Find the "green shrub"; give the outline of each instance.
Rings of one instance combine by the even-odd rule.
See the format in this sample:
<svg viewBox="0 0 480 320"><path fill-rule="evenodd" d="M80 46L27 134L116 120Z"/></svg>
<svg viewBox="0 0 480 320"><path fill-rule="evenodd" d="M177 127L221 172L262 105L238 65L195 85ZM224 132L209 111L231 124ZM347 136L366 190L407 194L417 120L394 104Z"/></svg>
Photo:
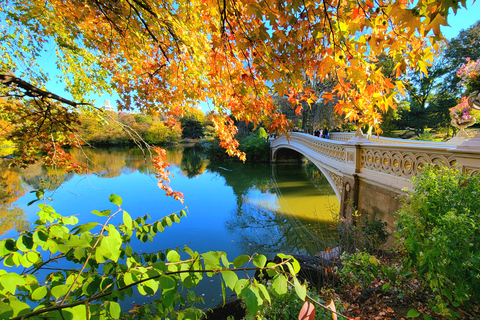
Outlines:
<svg viewBox="0 0 480 320"><path fill-rule="evenodd" d="M381 289L386 290L392 288L400 294L403 288L401 288L401 280L409 276L409 273L394 264L389 265L383 264L376 258L368 253L358 251L352 255L345 252L340 257L342 265L338 272L343 283L349 285L356 287L358 286L364 289L368 287L375 278L389 282L383 285Z"/></svg>
<svg viewBox="0 0 480 320"><path fill-rule="evenodd" d="M402 208L397 213L397 236L402 242L409 255L406 268L414 267L425 282L433 291L436 296L436 305L432 308L435 311L454 318L455 314L449 307L456 307L463 303L467 308L471 299L477 300L480 295L480 205L479 197L480 193L480 177L460 173L456 170L444 168L439 169L429 166L419 175L413 179L414 187L414 192L408 196Z"/></svg>
<svg viewBox="0 0 480 320"><path fill-rule="evenodd" d="M364 243L364 248L367 252L372 253L378 251L381 246L386 243L387 239L391 234L387 230L387 223L380 220L371 220L370 222L367 216L364 226L362 228L362 232Z"/></svg>
<svg viewBox="0 0 480 320"><path fill-rule="evenodd" d="M343 283L348 284L355 286L359 286L363 288L367 287L373 279L377 277L379 270L380 263L375 257L365 252L358 251L354 254L350 254L343 252L340 258L342 263L342 267L338 271L339 274Z"/></svg>
<svg viewBox="0 0 480 320"><path fill-rule="evenodd" d="M264 128L259 128L259 129L240 141L240 149L247 154L247 161L256 162L268 162L270 159L270 144L267 139L267 135Z"/></svg>

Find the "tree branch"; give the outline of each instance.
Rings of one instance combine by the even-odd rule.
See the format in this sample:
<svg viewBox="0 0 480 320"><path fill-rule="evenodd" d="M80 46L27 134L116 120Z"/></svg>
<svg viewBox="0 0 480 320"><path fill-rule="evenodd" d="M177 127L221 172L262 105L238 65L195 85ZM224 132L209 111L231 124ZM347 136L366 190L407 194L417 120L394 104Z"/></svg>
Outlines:
<svg viewBox="0 0 480 320"><path fill-rule="evenodd" d="M17 77L9 75L4 74L0 74L0 83L8 87L16 87L24 90L24 94L29 97L36 98L46 98L58 101L65 104L69 105L73 107L77 107L82 105L93 106L91 103L80 103L70 100L64 98L48 91L43 90Z"/></svg>

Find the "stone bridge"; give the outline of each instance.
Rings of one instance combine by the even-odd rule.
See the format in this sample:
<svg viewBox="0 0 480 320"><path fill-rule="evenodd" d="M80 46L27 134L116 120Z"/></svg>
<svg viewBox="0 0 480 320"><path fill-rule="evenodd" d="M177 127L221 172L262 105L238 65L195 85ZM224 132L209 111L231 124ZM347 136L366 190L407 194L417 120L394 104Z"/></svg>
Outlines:
<svg viewBox="0 0 480 320"><path fill-rule="evenodd" d="M417 174L425 164L440 165L459 168L462 172L468 172L473 175L480 174L480 133L473 138L455 138L447 142L440 142L420 141L375 137L366 138L361 132L351 133L331 133L329 140L302 133L295 132L271 140L271 162L301 161L302 157L306 157L318 167L325 176L333 188L340 203L340 216L354 222L354 216L355 210L362 217L369 217L386 221L391 228L393 227L393 214L400 206L400 197L405 191L412 188L411 178Z"/></svg>

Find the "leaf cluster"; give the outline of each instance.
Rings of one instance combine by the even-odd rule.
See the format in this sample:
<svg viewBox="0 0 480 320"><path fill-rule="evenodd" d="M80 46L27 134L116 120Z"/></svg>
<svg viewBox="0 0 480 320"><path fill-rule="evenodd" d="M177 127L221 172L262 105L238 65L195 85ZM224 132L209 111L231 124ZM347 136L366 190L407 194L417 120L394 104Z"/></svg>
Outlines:
<svg viewBox="0 0 480 320"><path fill-rule="evenodd" d="M78 225L78 218L61 216L51 206L40 204L38 218L32 230L22 232L18 237L2 240L0 244L0 256L5 268L0 271L0 317L14 319L37 317L80 319L88 318L105 319L133 318L154 319L169 317L181 319L199 319L203 313L196 305L203 300L188 289L194 287L205 277L220 276L224 298L226 287L237 293L238 297L244 299L251 314L256 314L267 304L271 303L271 296L265 286L254 279L240 279L235 272L262 269L274 278L272 286L275 295L286 294L288 283L292 283L300 299L305 300L306 286L301 284L295 276L301 267L291 256L283 255L280 263L268 263L265 256L257 254L252 256L242 255L229 262L224 252L208 252L200 254L187 247L180 249L169 249L153 253L138 253L133 250L132 241L149 242L156 235L174 223L179 223L185 212L173 213L157 221L147 223L148 216L133 218L121 208L122 198L112 194L109 199L119 209L113 213L110 209L91 212L106 219L104 224L94 222ZM162 294L149 305L137 306L128 313L121 309L119 302L133 294L134 290L144 295ZM117 226L110 224L110 219L121 214L123 223ZM25 268L19 273L20 267Z"/></svg>

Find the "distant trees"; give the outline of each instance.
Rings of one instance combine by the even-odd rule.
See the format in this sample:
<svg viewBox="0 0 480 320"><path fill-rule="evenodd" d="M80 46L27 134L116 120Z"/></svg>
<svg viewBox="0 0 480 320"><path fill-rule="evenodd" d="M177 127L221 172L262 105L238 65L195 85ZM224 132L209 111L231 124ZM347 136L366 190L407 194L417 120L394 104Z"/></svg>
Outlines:
<svg viewBox="0 0 480 320"><path fill-rule="evenodd" d="M479 20L466 30L462 30L459 35L448 42L448 46L445 51L444 56L447 62L448 70L448 74L445 79L443 88L455 95L460 95L462 88L458 86L459 79L456 73L462 64L466 63L466 59L477 60L480 56L480 52L479 48L480 44L480 20Z"/></svg>
<svg viewBox="0 0 480 320"><path fill-rule="evenodd" d="M80 137L88 144L106 146L124 145L133 144L133 135L139 134L135 138L141 137L146 143L157 145L178 143L181 139L181 129L178 127L170 128L158 117L140 114L130 114L122 112L118 113L111 111L105 111L106 116L103 122L96 117L90 117L84 114L80 115L80 120L81 124L78 129Z"/></svg>
<svg viewBox="0 0 480 320"><path fill-rule="evenodd" d="M182 138L193 139L198 139L204 137L203 128L206 120L205 116L201 110L193 107L192 107L187 110L185 115L180 119L182 130Z"/></svg>

